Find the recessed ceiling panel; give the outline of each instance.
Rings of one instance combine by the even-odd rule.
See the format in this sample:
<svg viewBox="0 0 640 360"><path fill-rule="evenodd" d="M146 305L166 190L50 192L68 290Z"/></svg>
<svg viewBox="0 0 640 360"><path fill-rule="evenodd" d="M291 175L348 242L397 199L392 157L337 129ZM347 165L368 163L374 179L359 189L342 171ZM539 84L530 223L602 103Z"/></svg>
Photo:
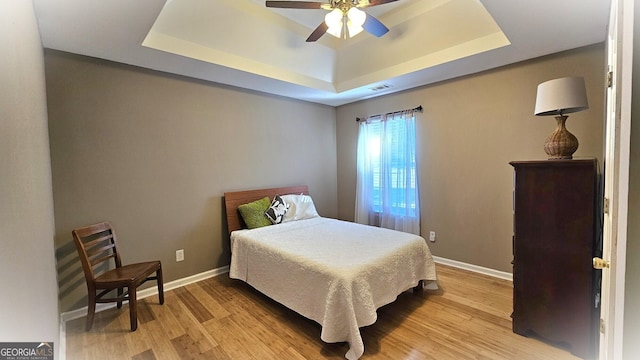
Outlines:
<svg viewBox="0 0 640 360"><path fill-rule="evenodd" d="M265 8L264 3L256 0L181 0L167 2L143 43L144 46L300 85L339 93L391 77L398 76L508 44L506 38L483 6L476 0L407 0L373 7L365 10L383 22L387 21L391 31L381 38L364 33L353 38L340 40L338 47L328 46L321 42L307 44L304 40L310 31L308 24L313 25L325 16L326 10L278 9ZM292 20L292 14L299 14L300 18Z"/></svg>
<svg viewBox="0 0 640 360"><path fill-rule="evenodd" d="M333 91L335 56L335 50L319 44L310 47L305 41L307 29L249 0L180 0L167 2L143 43L144 46L272 78L318 89Z"/></svg>

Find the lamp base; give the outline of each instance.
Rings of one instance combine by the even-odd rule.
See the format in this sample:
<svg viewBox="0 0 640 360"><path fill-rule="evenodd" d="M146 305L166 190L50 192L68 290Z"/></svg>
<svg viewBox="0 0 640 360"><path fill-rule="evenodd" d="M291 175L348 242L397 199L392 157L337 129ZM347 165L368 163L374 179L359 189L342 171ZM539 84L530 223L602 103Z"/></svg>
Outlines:
<svg viewBox="0 0 640 360"><path fill-rule="evenodd" d="M544 149L550 159L572 159L572 154L578 149L579 143L576 137L567 130L565 126L565 123L568 116L563 115L561 116L556 116L557 126L556 130L545 140Z"/></svg>

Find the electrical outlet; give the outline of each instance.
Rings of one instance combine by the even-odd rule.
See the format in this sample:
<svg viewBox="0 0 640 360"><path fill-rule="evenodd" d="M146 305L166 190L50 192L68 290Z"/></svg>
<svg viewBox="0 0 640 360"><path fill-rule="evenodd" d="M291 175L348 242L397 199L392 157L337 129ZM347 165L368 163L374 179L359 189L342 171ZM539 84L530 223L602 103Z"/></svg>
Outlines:
<svg viewBox="0 0 640 360"><path fill-rule="evenodd" d="M436 232L434 231L430 231L429 234L429 241L434 242L435 242L436 238Z"/></svg>
<svg viewBox="0 0 640 360"><path fill-rule="evenodd" d="M181 249L176 251L176 262L179 262L184 261L184 249Z"/></svg>

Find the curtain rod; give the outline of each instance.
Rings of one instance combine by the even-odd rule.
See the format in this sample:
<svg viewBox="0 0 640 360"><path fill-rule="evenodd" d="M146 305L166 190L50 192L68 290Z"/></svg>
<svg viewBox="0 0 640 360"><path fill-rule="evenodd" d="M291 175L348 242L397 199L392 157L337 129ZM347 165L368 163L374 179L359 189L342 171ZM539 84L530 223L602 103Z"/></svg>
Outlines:
<svg viewBox="0 0 640 360"><path fill-rule="evenodd" d="M421 112L423 111L423 107L420 105L417 107L412 109L398 110L400 111L390 112L383 115L388 115L405 112L410 111ZM358 117L357 117L356 116L356 121L359 122L364 120L366 120ZM379 114L370 116L369 117L381 116L384 114Z"/></svg>

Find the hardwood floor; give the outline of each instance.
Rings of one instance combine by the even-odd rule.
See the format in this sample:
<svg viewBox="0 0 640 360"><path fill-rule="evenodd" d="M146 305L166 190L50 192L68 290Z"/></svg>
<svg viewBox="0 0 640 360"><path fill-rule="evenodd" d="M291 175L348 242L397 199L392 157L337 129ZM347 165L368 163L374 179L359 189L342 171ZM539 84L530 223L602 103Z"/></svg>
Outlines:
<svg viewBox="0 0 640 360"><path fill-rule="evenodd" d="M320 338L320 326L271 300L244 283L231 279L226 274L165 293L165 305L158 305L156 296L139 301L138 317L139 325L137 332L129 332L128 307L110 309L97 314L92 329L84 332L84 317L66 323L67 359L131 359L136 360L159 359L343 359L348 347L346 343L326 344ZM578 359L565 350L551 346L540 341L514 334L511 330L512 286L510 282L445 266L437 265L440 290L415 294L408 292L401 294L395 302L379 309L377 323L361 329L366 351L361 359L537 359Z"/></svg>

